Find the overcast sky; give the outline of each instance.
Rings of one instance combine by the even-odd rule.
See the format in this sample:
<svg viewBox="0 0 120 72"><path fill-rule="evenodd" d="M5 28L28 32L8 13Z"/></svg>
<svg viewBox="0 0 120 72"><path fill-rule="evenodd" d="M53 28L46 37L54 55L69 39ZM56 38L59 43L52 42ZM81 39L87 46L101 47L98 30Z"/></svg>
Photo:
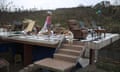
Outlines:
<svg viewBox="0 0 120 72"><path fill-rule="evenodd" d="M90 5L94 5L99 2L104 1L102 0L6 0L9 1L13 1L13 3L15 6L16 7L20 7L21 9L22 5L25 9L34 8L34 7L38 9L53 9L60 8L71 7L75 7L81 5L85 5L83 6ZM108 0L106 1L111 1L112 4L115 0Z"/></svg>

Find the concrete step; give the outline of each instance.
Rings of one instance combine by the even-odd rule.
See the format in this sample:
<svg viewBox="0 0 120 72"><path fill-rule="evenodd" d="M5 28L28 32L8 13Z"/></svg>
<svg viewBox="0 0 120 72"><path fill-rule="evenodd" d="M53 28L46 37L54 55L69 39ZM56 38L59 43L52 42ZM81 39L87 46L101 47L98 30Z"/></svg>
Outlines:
<svg viewBox="0 0 120 72"><path fill-rule="evenodd" d="M56 59L66 61L75 63L77 59L78 56L68 55L60 53L55 53L54 55L54 59Z"/></svg>
<svg viewBox="0 0 120 72"><path fill-rule="evenodd" d="M73 63L66 61L56 59L50 58L45 58L45 59L38 61L34 62L35 65L41 68L46 69L51 71L60 72L70 72L71 69L73 69L71 68L75 66L75 63Z"/></svg>
<svg viewBox="0 0 120 72"><path fill-rule="evenodd" d="M80 55L80 51L71 49L61 49L57 52L59 53L69 55L79 56Z"/></svg>
<svg viewBox="0 0 120 72"><path fill-rule="evenodd" d="M63 44L63 47L61 48L66 49L64 48L71 49L81 51L84 47L85 49L85 46L79 45L73 45L67 44Z"/></svg>

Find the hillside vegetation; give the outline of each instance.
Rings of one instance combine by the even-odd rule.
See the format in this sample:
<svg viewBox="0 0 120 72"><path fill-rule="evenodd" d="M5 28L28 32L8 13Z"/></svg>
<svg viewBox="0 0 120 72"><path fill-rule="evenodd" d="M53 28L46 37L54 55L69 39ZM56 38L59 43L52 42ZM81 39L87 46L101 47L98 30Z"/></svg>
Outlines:
<svg viewBox="0 0 120 72"><path fill-rule="evenodd" d="M79 21L84 21L86 26L86 27L90 28L91 26L91 22L94 21L96 22L96 24L101 26L107 29L108 32L111 32L120 33L120 8L119 6L115 7L113 6L109 6L111 7L103 8L100 10L103 11L99 14L95 13L97 12L97 9L89 7L84 7L68 8L62 8L54 10L50 10L53 12L52 21L53 24L59 23L66 27L66 23L68 19L77 19ZM49 10L43 10L39 11L26 11L10 12L0 12L0 25L8 24L12 24L14 20L15 21L21 21L26 18L28 18L32 19L36 21L36 24L39 24L41 26L44 24L46 16L47 13L45 13Z"/></svg>

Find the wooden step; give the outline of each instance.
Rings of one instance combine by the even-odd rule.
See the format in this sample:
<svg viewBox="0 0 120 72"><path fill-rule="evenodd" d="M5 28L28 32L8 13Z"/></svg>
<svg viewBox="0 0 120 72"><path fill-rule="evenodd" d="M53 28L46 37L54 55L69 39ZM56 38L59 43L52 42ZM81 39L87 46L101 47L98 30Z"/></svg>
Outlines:
<svg viewBox="0 0 120 72"><path fill-rule="evenodd" d="M77 41L73 41L73 43L71 44L76 45L80 45L84 46L86 44L83 42ZM65 42L65 44L70 44L67 42Z"/></svg>
<svg viewBox="0 0 120 72"><path fill-rule="evenodd" d="M83 42L77 41L73 41L73 45L80 45L84 46L86 44Z"/></svg>
<svg viewBox="0 0 120 72"><path fill-rule="evenodd" d="M81 51L84 47L85 49L85 46L77 45L64 44L63 43L63 47L61 48L66 49L64 48L71 49Z"/></svg>
<svg viewBox="0 0 120 72"><path fill-rule="evenodd" d="M71 49L61 49L57 52L59 53L69 55L79 56L80 55L80 51Z"/></svg>
<svg viewBox="0 0 120 72"><path fill-rule="evenodd" d="M77 59L77 56L69 55L64 54L60 53L55 53L54 55L54 59L62 60L75 63Z"/></svg>
<svg viewBox="0 0 120 72"><path fill-rule="evenodd" d="M33 63L36 65L41 68L46 69L51 71L60 72L70 72L71 69L73 69L71 68L75 66L75 63L71 63L66 61L60 60L50 58L46 58L44 59Z"/></svg>

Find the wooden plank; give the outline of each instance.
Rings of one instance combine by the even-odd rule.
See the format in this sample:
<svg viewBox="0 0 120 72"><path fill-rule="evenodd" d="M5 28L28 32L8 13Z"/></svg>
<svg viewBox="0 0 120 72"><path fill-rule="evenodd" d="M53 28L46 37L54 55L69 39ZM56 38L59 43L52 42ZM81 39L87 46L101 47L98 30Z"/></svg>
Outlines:
<svg viewBox="0 0 120 72"><path fill-rule="evenodd" d="M59 43L53 44L42 43L34 40L19 39L17 38L7 38L9 37L5 38L2 39L1 37L0 41L1 40L5 42L13 42L25 44L32 45L43 46L52 48L56 48L58 44Z"/></svg>
<svg viewBox="0 0 120 72"><path fill-rule="evenodd" d="M71 72L69 70L76 65L74 64L76 63L71 63L66 61L58 60L50 58L48 58L38 61L37 60L34 64L41 68L46 69L57 72Z"/></svg>

